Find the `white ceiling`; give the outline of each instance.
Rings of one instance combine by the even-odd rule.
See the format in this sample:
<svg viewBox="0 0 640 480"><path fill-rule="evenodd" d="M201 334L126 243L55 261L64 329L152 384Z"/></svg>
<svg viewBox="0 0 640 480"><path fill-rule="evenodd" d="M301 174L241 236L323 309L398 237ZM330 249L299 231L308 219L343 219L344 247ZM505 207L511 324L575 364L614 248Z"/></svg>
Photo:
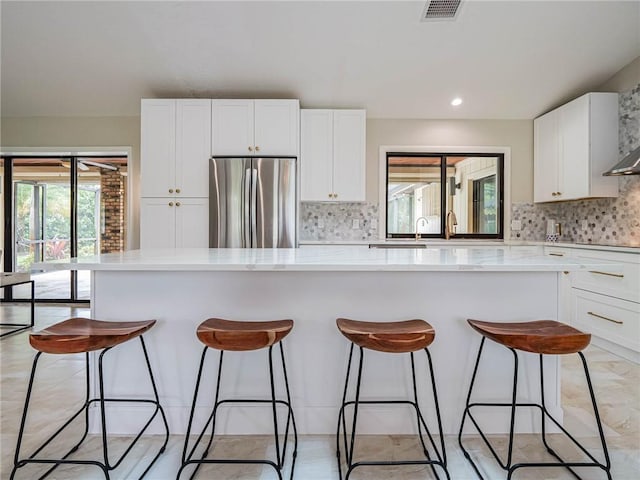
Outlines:
<svg viewBox="0 0 640 480"><path fill-rule="evenodd" d="M304 107L364 107L370 118L480 118L529 119L599 85L640 55L640 1L496 1L464 0L456 22L419 22L425 1L236 2L15 2L1 1L1 104L3 116L105 116L138 115L140 97L268 98L300 98ZM448 103L459 94L466 102L456 109Z"/></svg>

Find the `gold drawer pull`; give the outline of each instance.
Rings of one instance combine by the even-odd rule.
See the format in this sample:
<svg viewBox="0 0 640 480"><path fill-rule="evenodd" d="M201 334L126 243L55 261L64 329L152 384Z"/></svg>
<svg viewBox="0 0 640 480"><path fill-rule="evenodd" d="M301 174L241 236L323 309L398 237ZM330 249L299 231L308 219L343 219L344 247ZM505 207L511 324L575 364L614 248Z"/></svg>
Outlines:
<svg viewBox="0 0 640 480"><path fill-rule="evenodd" d="M590 315L601 319L606 320L610 322L622 325L624 323L621 321L615 320L595 313L590 311L588 312L586 312Z"/></svg>
<svg viewBox="0 0 640 480"><path fill-rule="evenodd" d="M623 274L619 274L607 272L599 271L589 271L589 273L597 274L602 275L611 276L619 278L623 278L624 276Z"/></svg>
<svg viewBox="0 0 640 480"><path fill-rule="evenodd" d="M562 253L549 253L550 256L557 256L561 257L565 255Z"/></svg>

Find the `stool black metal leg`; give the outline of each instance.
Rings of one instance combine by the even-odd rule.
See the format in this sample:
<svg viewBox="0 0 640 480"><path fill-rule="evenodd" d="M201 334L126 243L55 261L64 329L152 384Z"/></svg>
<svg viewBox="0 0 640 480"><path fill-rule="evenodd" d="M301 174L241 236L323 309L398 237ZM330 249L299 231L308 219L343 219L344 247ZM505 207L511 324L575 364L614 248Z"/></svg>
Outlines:
<svg viewBox="0 0 640 480"><path fill-rule="evenodd" d="M13 479L17 469L22 467L30 463L41 464L52 464L52 467L39 477L39 480L44 479L57 468L60 464L70 463L90 465L94 465L100 467L108 479L108 473L103 466L99 462L89 461L65 461L72 453L76 452L87 436L88 432L88 407L91 402L89 399L90 391L89 354L85 352L85 370L86 374L85 389L85 399L81 408L74 414L45 441L26 459L20 460L19 454L29 405L32 392L37 364L42 352L38 352L35 357L34 360L26 397L14 460L14 466L10 478ZM33 458L37 455L48 445L69 425L84 411L85 422L84 431L79 441L63 456L59 460L49 459L39 459Z"/></svg>
<svg viewBox="0 0 640 480"><path fill-rule="evenodd" d="M465 457L471 464L474 470L480 479L484 479L483 478L479 470L471 458L470 454L464 447L462 440L462 435L467 415L471 416L469 410L471 397L479 366L479 364L485 341L485 337L482 337L475 364L468 392L458 437L458 443Z"/></svg>
<svg viewBox="0 0 640 480"><path fill-rule="evenodd" d="M289 427L289 420L291 420L294 436L294 447L292 457L292 463L290 476L290 480L292 480L294 474L296 458L297 458L297 446L298 442L297 433L297 429L291 403L291 398L286 367L282 342L280 342L280 353L282 364L288 407L288 412L287 425L285 431L285 440L281 467L281 469L284 463Z"/></svg>
<svg viewBox="0 0 640 480"><path fill-rule="evenodd" d="M608 479L612 480L610 469L610 462L602 427L585 358L582 352L577 352L581 357L590 394L605 459L605 464L601 463L562 426L548 411L546 407L544 384L544 371L543 354L539 356L541 399L541 403L517 403L516 399L518 372L518 356L515 349L509 348L514 356L514 366L512 398L510 403L471 403L471 396L485 339L483 336L472 377L458 438L459 444L465 456L480 479L484 478L462 443L462 434L467 415L501 468L507 471L507 480L510 480L516 471L523 468L552 468L565 467L576 479L582 479L572 467L598 467L605 471ZM542 414L541 427L542 440L547 452L555 458L558 462L533 462L513 464L513 448L515 428L515 416L517 407L535 407L540 409ZM511 411L508 449L506 462L502 463L497 453L476 421L470 411L473 406L486 406L509 407ZM547 417L593 462L568 462L562 459L549 445L546 438L546 423Z"/></svg>
<svg viewBox="0 0 640 480"><path fill-rule="evenodd" d="M146 363L154 395L156 406L156 414L159 410L165 427L165 439L162 446L152 461L143 473L141 478L145 476L162 453L164 453L169 437L169 428L165 413L160 403L159 397L148 354L144 340L141 334L140 340ZM142 435L141 431L140 435Z"/></svg>
<svg viewBox="0 0 640 480"><path fill-rule="evenodd" d="M605 460L605 464L600 466L606 473L609 480L613 479L612 478L610 471L611 466L610 459L601 421L593 388L586 360L582 352L578 352L582 362L588 387L598 430Z"/></svg>
<svg viewBox="0 0 640 480"><path fill-rule="evenodd" d="M422 445L424 454L430 462L432 461L431 457L423 437L422 428L423 425L437 457L440 458L438 451L435 447L435 443L429 430L419 407L417 391L417 386L415 370L414 352L410 352L412 380L413 394L413 405L415 409L418 429L418 437ZM432 462L430 467L436 479L440 480L434 465Z"/></svg>
<svg viewBox="0 0 640 480"><path fill-rule="evenodd" d="M276 454L276 463L279 467L280 461L280 448L278 431L277 410L274 379L273 366L272 353L273 345L271 345L268 352L269 370L271 393L272 412L273 414L274 431ZM282 480L282 477L280 469L281 468L276 468L279 480Z"/></svg>
<svg viewBox="0 0 640 480"><path fill-rule="evenodd" d="M345 454L346 456L348 451L346 428L346 422L344 412L346 404L346 399L348 388L352 358L355 344L351 343L347 365L347 369L342 401L338 417L338 422L336 438L336 453L338 464L339 479L342 479L341 461L340 452L340 436L341 424L342 426L342 430L344 434L343 438L344 442Z"/></svg>
<svg viewBox="0 0 640 480"><path fill-rule="evenodd" d="M182 456L182 464L175 478L179 479L185 468L190 465L195 465L196 467L189 478L193 479L202 464L262 464L272 466L276 471L279 479L282 480L282 469L286 455L286 449L289 427L290 423L294 430L294 450L291 477L293 479L293 472L297 450L297 432L291 404L291 400L282 345L280 341L281 355L284 379L287 397L287 401L277 399L275 393L275 382L273 364L272 345L269 349L268 355L271 396L270 400L240 399L219 399L223 365L224 351L220 349L214 404L212 411L198 437L189 451L189 439L193 425L193 420L208 346L204 348L201 359L195 387L194 395ZM271 403L274 425L274 434L276 442L276 462L269 460L239 459L206 459L214 439L217 413L219 406L224 403ZM277 415L277 407L278 403L287 407L287 421L285 429L285 436L281 454ZM203 454L197 459L193 459L196 450L209 427L211 423L211 435Z"/></svg>
<svg viewBox="0 0 640 480"><path fill-rule="evenodd" d="M347 396L354 348L356 344L352 343L349 356L342 403L338 417L338 425L336 437L336 446L339 476L342 480L342 465L340 455L341 451L340 447L341 437L344 442L347 472L343 480L347 480L352 472L359 467L414 465L429 465L436 479L441 479L435 466L440 466L444 471L447 479L451 479L446 467L446 459L445 446L439 407L437 401L437 393L433 368L429 351L425 348L429 364L431 383L435 400L435 406L440 438L440 448L438 448L421 411L418 399L414 355L410 352L413 395L412 400L360 400L364 351L360 346L360 357L356 382L355 400L347 401ZM400 404L410 405L415 409L418 426L418 434L426 460L384 461L375 461L365 460L354 462L355 442L357 431L357 416L360 404L381 404L385 405ZM353 421L351 431L350 445L348 439L345 410L350 405L354 406ZM423 433L423 429L429 439L437 458L432 460Z"/></svg>
<svg viewBox="0 0 640 480"><path fill-rule="evenodd" d="M110 468L109 463L106 424L106 414L104 392L103 369L102 361L104 355L109 349L103 349L99 356L98 365L99 396L101 421L101 429L103 448L104 464L108 470Z"/></svg>
<svg viewBox="0 0 640 480"><path fill-rule="evenodd" d="M217 407L220 384L223 356L224 352L220 351L214 407L205 425L195 442L190 452L187 454L193 419L196 407L200 384L205 362L206 355L208 351L208 347L204 346L198 372L196 382L192 405L186 433L182 456L182 464L177 475L178 480L184 468L193 462L196 467L190 478L194 477L200 467L201 463L191 460L199 443L207 429L210 422L213 420L213 430L208 444L200 460L206 458L213 439L215 428L215 415Z"/></svg>
<svg viewBox="0 0 640 480"><path fill-rule="evenodd" d="M352 425L350 444L350 449L346 452L347 456L347 460L349 467L344 480L348 480L349 477L354 468L353 461L353 457L355 445L357 418L360 394L364 351L362 347L359 347L360 356L359 361L358 374L356 384L356 391L354 403L354 413Z"/></svg>
<svg viewBox="0 0 640 480"><path fill-rule="evenodd" d="M429 367L431 381L434 400L434 404L438 427L438 431L440 438L441 455L438 451L430 434L429 436L430 440L442 467L448 479L450 478L447 467L447 462L444 433L443 432L441 416L440 412L434 370L431 355L427 347L424 349L427 356Z"/></svg>
<svg viewBox="0 0 640 480"><path fill-rule="evenodd" d="M32 366L23 412L19 430L16 449L14 457L14 466L10 478L13 480L16 470L22 466L19 464L20 460L20 451L24 429L28 410L37 364L42 352L38 352L35 356Z"/></svg>

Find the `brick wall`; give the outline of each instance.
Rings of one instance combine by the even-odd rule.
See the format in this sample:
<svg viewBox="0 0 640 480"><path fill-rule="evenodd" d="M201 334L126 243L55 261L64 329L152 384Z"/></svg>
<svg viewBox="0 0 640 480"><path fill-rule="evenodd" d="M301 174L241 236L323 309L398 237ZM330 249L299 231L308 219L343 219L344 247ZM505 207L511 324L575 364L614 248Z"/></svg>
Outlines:
<svg viewBox="0 0 640 480"><path fill-rule="evenodd" d="M101 253L106 253L120 251L124 250L125 226L125 182L126 178L119 173L121 172L102 169L101 174L101 205L100 205L102 221L101 230Z"/></svg>

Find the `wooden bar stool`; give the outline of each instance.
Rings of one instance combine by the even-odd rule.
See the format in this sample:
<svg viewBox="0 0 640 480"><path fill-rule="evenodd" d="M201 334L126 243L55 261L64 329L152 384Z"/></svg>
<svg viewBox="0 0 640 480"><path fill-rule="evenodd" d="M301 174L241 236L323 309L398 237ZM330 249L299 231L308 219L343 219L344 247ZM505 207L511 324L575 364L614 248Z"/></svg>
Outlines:
<svg viewBox="0 0 640 480"><path fill-rule="evenodd" d="M28 464L49 464L53 465L40 479L47 476L61 464L92 465L100 468L108 480L110 470L117 468L160 411L166 432L163 445L146 469L139 478L143 478L166 447L169 435L167 420L159 401L157 390L143 336L155 324L156 320L129 322L115 322L94 320L85 318L72 318L30 334L29 339L31 346L38 351L34 358L19 432L12 473L10 478L13 479L17 470ZM21 459L20 450L38 361L42 353L53 354L68 354L85 353L86 367L86 398L82 407L31 455ZM104 355L113 348L136 337L140 339L153 393L153 399L105 398L102 363ZM117 461L110 462L108 451L105 404L109 402L143 403L155 406L153 413L134 439ZM89 406L96 402L100 410L103 457L102 461L94 460L74 460L69 458L80 446L87 436L89 424ZM83 412L85 420L84 432L79 442L59 459L37 458L37 455ZM90 381L89 352L100 351L98 362L98 379L99 397L90 399Z"/></svg>
<svg viewBox="0 0 640 480"><path fill-rule="evenodd" d="M279 479L282 480L282 471L286 455L290 423L293 427L294 443L290 478L293 478L295 464L297 453L297 431L292 408L282 341L293 328L293 320L257 321L238 321L210 318L199 325L197 329L197 337L205 346L202 353L182 456L182 464L177 475L178 480L184 469L191 464L197 466L189 478L193 478L202 464L264 464L273 467L276 471ZM217 411L219 406L228 403L264 403L271 404L274 426L276 461L266 459L206 459L214 439ZM227 399L219 400L223 358L225 351L250 351L268 348L271 399ZM205 425L191 449L189 451L189 441L206 354L210 348L220 351L214 404L213 409ZM275 344L279 344L280 356L287 400L276 399L272 353ZM288 409L282 453L280 451L280 444L277 413L277 405L283 405ZM208 427L211 423L211 435L205 450L198 460L193 458L195 452Z"/></svg>
<svg viewBox="0 0 640 480"><path fill-rule="evenodd" d="M432 343L435 337L435 331L430 324L422 320L412 320L393 322L379 322L358 321L340 318L336 322L339 330L351 343L342 403L339 413L336 440L336 451L340 479L343 479L340 440L342 430L347 470L345 480L349 478L352 471L359 467L370 467L396 465L430 465L435 477L439 479L435 466L440 466L448 479L450 478L446 465L446 454L434 374L431 356L427 347ZM355 444L357 417L359 406L363 404L404 404L413 406L416 413L419 437L426 460L389 461L353 461ZM364 354L364 349L396 354L410 353L413 391L413 400L360 400L360 392ZM438 448L420 410L417 393L414 352L424 349L429 363L431 387L433 391L435 412L437 419L440 444ZM347 402L347 393L354 348L357 344L360 353L356 386L355 399ZM348 442L345 414L345 408L352 405L354 410L350 440ZM430 454L421 429L425 431L435 454L435 459Z"/></svg>
<svg viewBox="0 0 640 480"><path fill-rule="evenodd" d="M566 467L577 479L581 478L572 467L597 467L603 470L611 480L610 461L605 439L586 360L581 351L589 345L591 336L568 325L552 320L544 320L515 323L506 323L488 322L468 319L468 324L483 336L481 341L470 385L458 438L459 443L467 460L471 463L479 478L483 478L478 468L462 444L462 434L465 422L468 416L502 469L508 472L507 479L511 479L515 471L522 468L551 468ZM543 362L543 355L563 355L577 353L580 357L584 370L604 456L604 463L600 462L579 443L548 411L545 404ZM513 389L511 403L502 403L470 402L473 388L483 348L487 338L506 347L513 353L514 359ZM525 462L513 463L513 447L516 407L535 407L541 410L541 428L542 440L547 452L558 460L554 462ZM502 461L472 415L471 410L475 406L490 407L510 407L511 411L508 448L506 462ZM541 397L541 404L516 402L518 372L518 357L517 350L539 354ZM546 433L546 420L547 416L592 462L565 461L547 444Z"/></svg>

